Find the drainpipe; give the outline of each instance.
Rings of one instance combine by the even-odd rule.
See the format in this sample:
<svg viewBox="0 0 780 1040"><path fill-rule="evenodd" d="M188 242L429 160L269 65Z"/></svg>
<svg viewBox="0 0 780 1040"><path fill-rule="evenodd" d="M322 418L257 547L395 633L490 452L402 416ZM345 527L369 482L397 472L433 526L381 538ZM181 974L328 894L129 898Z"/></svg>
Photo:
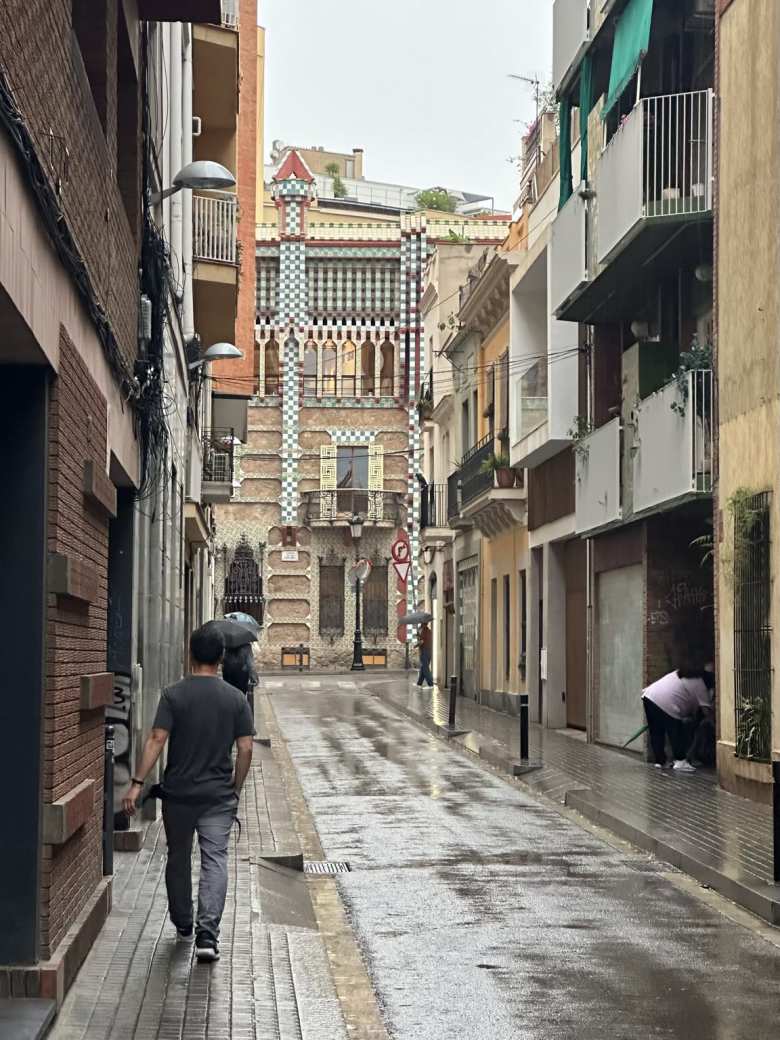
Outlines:
<svg viewBox="0 0 780 1040"><path fill-rule="evenodd" d="M192 273L193 263L192 253L193 245L193 204L191 191L181 192L182 200L182 258L184 295L183 306L183 326L185 339L189 340L195 333ZM192 53L192 36L191 25L183 25L182 107L182 164L187 165L192 161L193 155L192 120L192 100L193 78Z"/></svg>
<svg viewBox="0 0 780 1040"><path fill-rule="evenodd" d="M170 167L174 176L182 167L182 23L175 22L170 25L170 116L169 121ZM174 280L177 286L181 286L183 279L182 259L183 227L182 192L178 192L171 197L171 212L170 239Z"/></svg>
<svg viewBox="0 0 780 1040"><path fill-rule="evenodd" d="M594 597L593 542L592 538L586 538L586 735L588 742L593 742L595 738L594 726L595 720L594 687L594 614L593 603ZM593 357L593 328L589 325L587 332L586 378L587 382L586 392L588 428L591 428L593 419L593 392L592 379Z"/></svg>

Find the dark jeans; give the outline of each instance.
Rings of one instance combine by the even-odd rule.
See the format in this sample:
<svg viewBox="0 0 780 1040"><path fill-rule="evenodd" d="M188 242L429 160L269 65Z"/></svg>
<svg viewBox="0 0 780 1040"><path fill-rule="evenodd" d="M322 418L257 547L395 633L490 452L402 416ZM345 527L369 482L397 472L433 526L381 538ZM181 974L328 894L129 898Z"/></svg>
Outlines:
<svg viewBox="0 0 780 1040"><path fill-rule="evenodd" d="M650 741L654 759L657 764L662 765L666 764L666 753L665 746L667 735L671 744L674 760L685 760L689 744L689 728L685 721L672 717L647 698L643 698L644 709L648 724Z"/></svg>
<svg viewBox="0 0 780 1040"><path fill-rule="evenodd" d="M228 842L236 816L238 801L234 795L228 801L207 807L164 801L163 806L163 819L168 847L166 878L170 918L173 924L180 929L191 928L193 921L191 860L193 837L198 834L201 861L196 928L198 934L204 933L217 940L225 903L228 883Z"/></svg>
<svg viewBox="0 0 780 1040"><path fill-rule="evenodd" d="M417 685L422 685L425 683L432 687L434 683L431 671L431 656L428 651L422 650L420 654L420 669L417 681Z"/></svg>

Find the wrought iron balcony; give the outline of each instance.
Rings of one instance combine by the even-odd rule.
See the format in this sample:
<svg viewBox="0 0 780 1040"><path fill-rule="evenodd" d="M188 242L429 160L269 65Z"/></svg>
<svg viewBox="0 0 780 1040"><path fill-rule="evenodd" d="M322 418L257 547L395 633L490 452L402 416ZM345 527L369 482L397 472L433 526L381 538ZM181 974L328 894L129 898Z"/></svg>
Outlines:
<svg viewBox="0 0 780 1040"><path fill-rule="evenodd" d="M464 455L459 468L448 479L448 520L451 527L456 528L477 525L484 534L491 535L524 520L526 500L526 491L521 487L515 487L515 477L511 469L509 484L499 483L493 470L485 465L492 455L504 450L501 434L489 434Z"/></svg>
<svg viewBox="0 0 780 1040"><path fill-rule="evenodd" d="M232 498L234 467L234 445L235 441L233 429L212 429L204 433L202 441L203 468L202 475L202 497L204 502L227 502Z"/></svg>
<svg viewBox="0 0 780 1040"><path fill-rule="evenodd" d="M419 414L421 419L429 419L432 413L434 404L433 385L433 370L431 367L421 385L419 394L418 403Z"/></svg>
<svg viewBox="0 0 780 1040"><path fill-rule="evenodd" d="M423 488L421 498L420 527L422 531L433 529L446 529L448 525L448 486L443 484L431 484Z"/></svg>
<svg viewBox="0 0 780 1040"><path fill-rule="evenodd" d="M237 264L237 200L235 194L230 192L212 191L205 193L193 193L193 253L196 260L221 263Z"/></svg>
<svg viewBox="0 0 780 1040"><path fill-rule="evenodd" d="M401 523L405 520L404 496L396 492L355 489L304 491L302 498L304 525L315 524L331 524L346 525L354 514L358 514L369 523L385 523L389 525Z"/></svg>

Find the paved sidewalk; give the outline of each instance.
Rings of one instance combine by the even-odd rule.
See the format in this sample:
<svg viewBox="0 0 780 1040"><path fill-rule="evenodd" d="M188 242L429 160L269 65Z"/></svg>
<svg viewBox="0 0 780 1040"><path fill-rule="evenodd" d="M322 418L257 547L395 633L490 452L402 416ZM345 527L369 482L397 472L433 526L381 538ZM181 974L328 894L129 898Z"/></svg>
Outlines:
<svg viewBox="0 0 780 1040"><path fill-rule="evenodd" d="M705 770L690 776L655 770L637 757L586 742L577 736L531 726L529 759L541 761L543 767L521 778L527 786L576 809L585 816L673 864L774 924L780 924L780 888L772 885L772 848L771 809L723 791L717 784L713 773ZM519 758L519 720L485 708L466 698L458 698L457 726L470 732L456 739L467 749L508 772ZM440 730L447 722L447 694L437 688L422 691L408 680L371 682L373 691L407 713Z"/></svg>
<svg viewBox="0 0 780 1040"><path fill-rule="evenodd" d="M165 840L160 820L150 826L141 853L116 853L113 910L65 1001L50 1036L52 1040L300 1040L305 1036L346 1040L347 1033L334 988L324 944L318 932L304 875L281 865L289 856L300 856L300 846L292 828L278 768L269 749L256 745L255 758L238 813L244 827L231 840L229 889L220 942L222 960L208 967L194 963L192 943L179 943L168 920L164 878Z"/></svg>

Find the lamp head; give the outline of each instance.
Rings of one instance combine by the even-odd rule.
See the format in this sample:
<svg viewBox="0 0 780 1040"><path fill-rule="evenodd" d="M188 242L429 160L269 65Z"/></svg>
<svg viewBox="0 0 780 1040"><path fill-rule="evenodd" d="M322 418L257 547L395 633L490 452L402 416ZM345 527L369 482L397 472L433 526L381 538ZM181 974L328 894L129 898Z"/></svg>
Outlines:
<svg viewBox="0 0 780 1040"><path fill-rule="evenodd" d="M226 342L219 342L209 347L200 358L190 363L188 367L191 371L200 367L209 362L219 360L239 359L243 358L243 353L233 344Z"/></svg>
<svg viewBox="0 0 780 1040"><path fill-rule="evenodd" d="M362 534L363 518L357 513L353 513L353 515L349 522L350 529L352 538L355 540L359 540Z"/></svg>
<svg viewBox="0 0 780 1040"><path fill-rule="evenodd" d="M188 164L179 171L173 179L173 184L177 189L185 188L205 190L215 190L231 188L237 183L235 177L224 165L208 160L199 160Z"/></svg>

